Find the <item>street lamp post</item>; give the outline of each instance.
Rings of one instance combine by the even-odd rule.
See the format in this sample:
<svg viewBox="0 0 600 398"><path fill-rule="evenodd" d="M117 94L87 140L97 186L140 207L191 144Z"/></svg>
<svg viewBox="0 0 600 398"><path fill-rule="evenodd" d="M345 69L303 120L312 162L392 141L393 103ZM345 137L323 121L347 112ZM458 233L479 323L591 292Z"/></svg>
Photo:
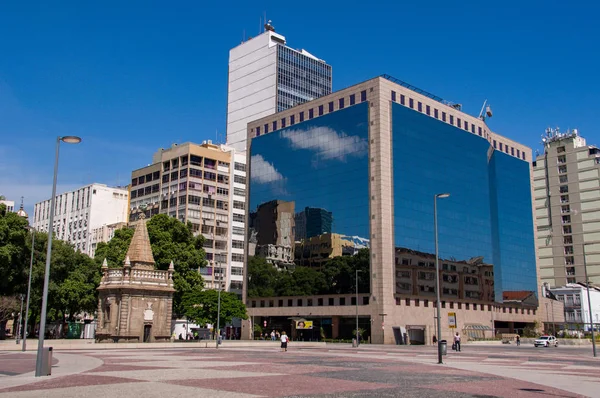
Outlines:
<svg viewBox="0 0 600 398"><path fill-rule="evenodd" d="M355 276L355 280L356 308L356 344L357 348L360 345L359 328L358 299L359 301L358 288L358 272L362 272L357 269L355 271L356 278Z"/></svg>
<svg viewBox="0 0 600 398"><path fill-rule="evenodd" d="M437 322L438 344L438 363L441 364L443 363L442 359L441 316L441 311L440 278L439 256L438 243L438 237L437 214L437 199L440 198L440 199L449 197L451 195L448 193L442 193L434 195L434 224L435 246L436 277L436 290L437 306L436 304L437 312Z"/></svg>
<svg viewBox="0 0 600 398"><path fill-rule="evenodd" d="M591 328L591 335L593 351L593 357L597 357L596 345L595 341L594 328L592 308L591 304L590 291L589 287L590 283L588 278L586 256L585 243L582 244L583 250L584 274L586 283L587 291L587 298L590 318Z"/></svg>
<svg viewBox="0 0 600 398"><path fill-rule="evenodd" d="M218 310L217 319L216 340L216 349L220 348L219 347L220 331L220 318L221 298L221 287L222 275L223 274L219 273L219 280L218 301Z"/></svg>
<svg viewBox="0 0 600 398"><path fill-rule="evenodd" d="M35 229L31 227L32 237L32 243L30 263L29 271L28 284L27 296L26 309L22 339L22 351L25 352L26 350L26 342L28 326L29 309L30 301L31 285L32 275L32 271L34 256L35 248L34 250L35 240Z"/></svg>
<svg viewBox="0 0 600 398"><path fill-rule="evenodd" d="M20 295L21 299L21 303L19 315L18 322L16 329L16 344L18 345L20 342L21 329L22 317L23 307L24 295L22 294Z"/></svg>
<svg viewBox="0 0 600 398"><path fill-rule="evenodd" d="M53 177L52 194L50 201L50 208L48 226L48 236L46 262L43 290L39 334L35 377L45 376L42 374L44 369L43 362L44 340L46 322L48 293L52 243L54 214L56 190L59 156L60 141L71 144L77 144L81 142L81 138L74 136L66 136L62 137L57 137L56 143L55 156L54 173Z"/></svg>

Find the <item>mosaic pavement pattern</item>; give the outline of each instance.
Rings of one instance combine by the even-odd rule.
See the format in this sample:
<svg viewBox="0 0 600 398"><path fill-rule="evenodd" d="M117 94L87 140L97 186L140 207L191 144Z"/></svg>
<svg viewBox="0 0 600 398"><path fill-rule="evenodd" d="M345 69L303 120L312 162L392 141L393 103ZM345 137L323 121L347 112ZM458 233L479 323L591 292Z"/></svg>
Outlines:
<svg viewBox="0 0 600 398"><path fill-rule="evenodd" d="M171 397L421 397L512 397L585 397L549 385L547 379L559 377L579 383L597 383L596 391L600 391L600 365L599 361L566 359L563 351L542 356L490 355L483 353L451 353L446 359L447 365L435 365L435 352L397 349L389 352L383 346L376 349L293 349L283 353L273 349L204 349L81 351L76 352L82 364L89 358L95 358L100 365L82 372L73 368L73 374L40 379L31 377L35 358L34 353L0 353L0 397ZM540 379L539 383L499 375L504 371L517 375L524 372ZM3 380L23 378L24 384L5 387ZM60 353L56 354L54 368L60 368Z"/></svg>

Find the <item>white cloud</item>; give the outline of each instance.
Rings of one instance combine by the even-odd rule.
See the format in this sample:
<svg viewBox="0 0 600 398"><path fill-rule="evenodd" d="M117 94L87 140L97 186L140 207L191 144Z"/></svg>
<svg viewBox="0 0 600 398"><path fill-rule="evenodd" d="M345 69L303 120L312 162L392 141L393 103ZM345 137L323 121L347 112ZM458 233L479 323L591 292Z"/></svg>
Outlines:
<svg viewBox="0 0 600 398"><path fill-rule="evenodd" d="M318 159L331 159L336 158L343 161L349 156L356 156L358 157L367 155L368 151L368 144L366 140L357 136L350 136L343 132L338 132L328 127L317 127L306 130L298 129L282 131L281 136L289 140L292 147L298 149L307 149L315 151Z"/></svg>
<svg viewBox="0 0 600 398"><path fill-rule="evenodd" d="M251 158L251 178L257 182L257 183L264 184L280 181L285 179L281 173L275 169L272 163L268 162L260 155L253 155Z"/></svg>

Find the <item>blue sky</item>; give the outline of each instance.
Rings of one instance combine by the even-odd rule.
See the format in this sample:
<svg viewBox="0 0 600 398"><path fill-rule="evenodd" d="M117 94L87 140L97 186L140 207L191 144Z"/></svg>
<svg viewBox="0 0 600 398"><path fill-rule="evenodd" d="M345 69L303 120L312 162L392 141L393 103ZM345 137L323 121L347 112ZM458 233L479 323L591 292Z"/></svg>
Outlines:
<svg viewBox="0 0 600 398"><path fill-rule="evenodd" d="M488 121L493 130L540 150L540 137L546 127L578 128L589 143L600 144L600 137L593 120L600 90L597 16L600 6L592 2L570 7L565 1L484 3L473 1L453 2L433 0L429 2L382 2L370 4L331 1L318 7L287 2L233 1L227 3L138 1L90 3L59 1L48 5L43 2L3 2L0 11L0 193L18 201L23 194L29 211L34 203L50 196L55 136L77 134L85 140L79 146L62 146L58 191L96 182L112 185L128 183L131 170L148 165L155 150L177 142L224 138L225 130L228 50L259 30L259 18L266 14L291 47L306 49L333 65L334 91L385 72L450 101L462 103L466 112L477 115L485 98L491 103L495 116Z"/></svg>

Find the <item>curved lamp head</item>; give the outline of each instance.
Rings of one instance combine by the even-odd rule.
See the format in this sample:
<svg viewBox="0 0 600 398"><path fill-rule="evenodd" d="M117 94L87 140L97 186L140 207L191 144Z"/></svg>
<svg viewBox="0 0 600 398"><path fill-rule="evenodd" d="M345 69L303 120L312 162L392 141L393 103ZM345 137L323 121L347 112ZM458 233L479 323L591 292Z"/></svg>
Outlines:
<svg viewBox="0 0 600 398"><path fill-rule="evenodd" d="M80 137L76 136L63 136L65 137L60 137L60 140L66 143L71 144L77 144L81 142L82 140Z"/></svg>
<svg viewBox="0 0 600 398"><path fill-rule="evenodd" d="M439 194L435 194L436 198L447 198L451 195L448 193L441 193Z"/></svg>

